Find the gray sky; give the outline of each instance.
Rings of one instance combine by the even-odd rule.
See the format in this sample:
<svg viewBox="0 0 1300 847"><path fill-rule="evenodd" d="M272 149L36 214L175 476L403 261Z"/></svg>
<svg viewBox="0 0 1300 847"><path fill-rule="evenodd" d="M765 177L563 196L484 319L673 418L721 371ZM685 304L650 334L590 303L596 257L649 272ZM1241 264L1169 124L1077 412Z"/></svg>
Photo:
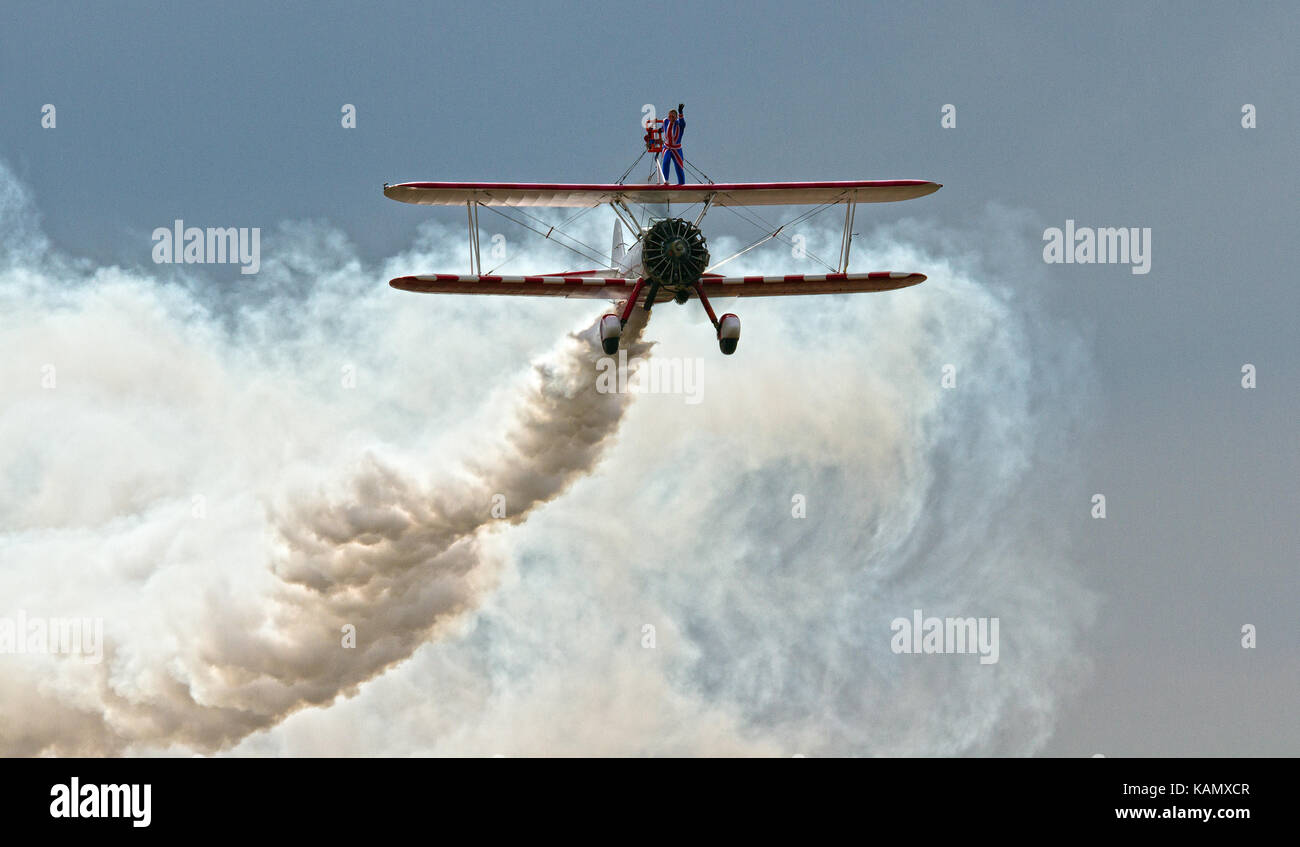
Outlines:
<svg viewBox="0 0 1300 847"><path fill-rule="evenodd" d="M463 213L398 205L381 196L381 183L410 180L613 181L637 154L641 105L687 103L686 156L717 181L926 177L946 186L924 200L859 209L858 231L910 217L937 231L962 233L1028 326L1023 354L1044 404L1069 397L1057 467L1027 475L1001 512L1055 537L1071 578L1099 600L1073 651L1087 661L1036 752L1057 755L1300 753L1297 587L1300 378L1295 328L1300 296L1290 250L1295 238L1299 18L1292 3L920 4L599 4L270 4L234 2L175 8L144 4L7 3L0 40L0 160L31 193L41 229L62 254L168 278L150 262L150 231L179 217L196 226L259 226L269 234L283 221L318 221L346 234L348 255L371 267L412 247L428 220L463 226ZM1134 276L1125 265L1043 265L1041 232L1070 218L1080 226L1151 228L1151 273ZM235 268L197 270L236 312L243 294ZM1084 347L1079 370L1053 371L1067 337ZM711 215L709 233L754 235L731 216ZM996 218L1011 241L974 243ZM1091 496L1107 496L1107 519L1090 519ZM340 128L342 104L357 106L357 129ZM1258 649L1240 647L1242 625L1258 627ZM44 103L57 106L57 129L40 128ZM1242 364L1257 367L1258 388L1241 388ZM1240 125L1245 103L1257 107L1257 129ZM940 128L943 105L956 106L956 128ZM651 487L663 472L650 461L638 472ZM694 633L698 644L730 643L716 633ZM759 528L731 526L735 545ZM452 308L415 297L408 308ZM408 271L464 271L461 264ZM963 752L1000 752L992 743Z"/></svg>

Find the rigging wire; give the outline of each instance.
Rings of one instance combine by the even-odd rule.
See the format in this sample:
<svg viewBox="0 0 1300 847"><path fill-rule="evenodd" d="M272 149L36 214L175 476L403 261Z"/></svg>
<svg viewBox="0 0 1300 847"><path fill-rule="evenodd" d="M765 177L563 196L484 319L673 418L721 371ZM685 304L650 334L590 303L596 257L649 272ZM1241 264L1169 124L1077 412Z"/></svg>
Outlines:
<svg viewBox="0 0 1300 847"><path fill-rule="evenodd" d="M484 207L510 221L550 240L588 260L597 262L600 267L607 267L607 262L598 249L563 231L564 228L592 210L594 206L583 209L556 226L517 207L521 214L548 230L543 231L490 206ZM778 226L774 226L760 215L744 206L721 205L744 221L763 231L765 235L737 253L710 267L711 271L770 240L777 238L793 246L795 242L781 233L786 229L797 225L838 204L837 201L821 204ZM693 175L709 184L716 184L709 176L683 156L683 160ZM646 151L642 151L616 182L621 186L627 177L644 158ZM804 247L804 254L833 272L837 268ZM642 204L628 199L630 203L649 216L651 206L664 204ZM560 235L585 249L578 249L558 239ZM511 261L513 257L493 268L493 272ZM690 203L683 210L687 210L698 203Z"/></svg>
<svg viewBox="0 0 1300 847"><path fill-rule="evenodd" d="M794 242L789 238L781 234L782 230L799 224L832 207L838 203L823 203L801 214L792 220L775 227L756 213L737 211L746 208L727 205L720 207L727 209L742 219L767 233L762 239L750 245L740 252L713 266L715 268L773 238L778 238L794 247ZM815 260L832 272L837 272L837 268L804 247L805 255Z"/></svg>
<svg viewBox="0 0 1300 847"><path fill-rule="evenodd" d="M683 155L683 160L689 169L698 177L700 177L709 184L715 184L711 178L691 162Z"/></svg>
<svg viewBox="0 0 1300 847"><path fill-rule="evenodd" d="M628 176L644 157L647 151L643 150L634 162L628 167L620 178L615 183L621 185Z"/></svg>
<svg viewBox="0 0 1300 847"><path fill-rule="evenodd" d="M544 231L531 226L491 206L483 207L516 224L536 233L549 240L554 240L558 245L575 253L588 260L596 262L599 268L608 267L607 260L599 255L596 249L565 233L559 233L592 252L585 252L552 237L555 227L525 212L526 216L545 226L549 227L551 231Z"/></svg>
<svg viewBox="0 0 1300 847"><path fill-rule="evenodd" d="M542 226L548 227L548 231L544 234L547 239L552 238L552 233L564 237L597 255L601 253L600 249L584 242L568 233L561 230L561 225L556 225L542 219L525 211L519 207L514 207L522 214Z"/></svg>

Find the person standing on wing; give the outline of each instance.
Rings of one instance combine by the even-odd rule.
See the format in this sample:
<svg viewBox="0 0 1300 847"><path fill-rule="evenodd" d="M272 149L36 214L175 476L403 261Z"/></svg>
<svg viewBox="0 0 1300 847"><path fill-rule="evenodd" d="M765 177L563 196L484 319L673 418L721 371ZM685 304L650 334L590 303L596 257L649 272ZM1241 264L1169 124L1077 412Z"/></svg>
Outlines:
<svg viewBox="0 0 1300 847"><path fill-rule="evenodd" d="M670 110L669 116L662 121L664 150L661 161L662 174L664 182L668 184L671 167L676 166L678 186L684 184L684 157L682 149L682 139L685 127L684 114L684 104L679 104L678 110Z"/></svg>

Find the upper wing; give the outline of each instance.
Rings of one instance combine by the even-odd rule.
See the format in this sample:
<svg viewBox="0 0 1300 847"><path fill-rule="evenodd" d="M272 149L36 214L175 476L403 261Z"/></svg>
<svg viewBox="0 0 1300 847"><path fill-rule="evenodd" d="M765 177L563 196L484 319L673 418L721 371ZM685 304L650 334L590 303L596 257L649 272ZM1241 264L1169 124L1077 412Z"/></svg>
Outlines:
<svg viewBox="0 0 1300 847"><path fill-rule="evenodd" d="M635 204L690 203L702 202L711 198L713 206L809 205L849 201L864 203L900 201L928 195L942 188L940 184L923 180L878 180L874 181L735 183L673 185L641 184L628 185L606 184L483 183L473 182L415 182L384 186L384 195L397 201L425 205L463 206L471 202L489 206L593 207L620 200Z"/></svg>
<svg viewBox="0 0 1300 847"><path fill-rule="evenodd" d="M603 277L592 274L579 275L520 276L435 274L401 277L390 280L390 287L408 291L430 293L509 295L522 296L546 296L593 299L616 299L628 297L637 280L617 277Z"/></svg>
<svg viewBox="0 0 1300 847"><path fill-rule="evenodd" d="M854 293L887 291L915 285L927 279L926 275L916 273L881 272L863 273L836 273L817 275L799 275L724 277L706 275L702 280L706 295L710 297L738 297Z"/></svg>

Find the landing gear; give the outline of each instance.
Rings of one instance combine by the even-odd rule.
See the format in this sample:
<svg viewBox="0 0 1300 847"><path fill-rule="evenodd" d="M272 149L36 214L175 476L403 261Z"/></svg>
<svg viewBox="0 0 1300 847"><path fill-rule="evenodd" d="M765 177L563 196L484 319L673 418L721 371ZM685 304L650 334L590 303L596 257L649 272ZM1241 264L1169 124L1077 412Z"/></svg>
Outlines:
<svg viewBox="0 0 1300 847"><path fill-rule="evenodd" d="M623 328L630 318L633 310L639 306L649 314L662 290L680 305L689 300L692 292L699 298L715 331L721 353L731 356L737 350L740 334L740 320L735 314L727 313L720 318L715 314L704 288L704 273L709 261L709 254L703 237L696 225L681 219L662 219L644 232L641 238L643 276L638 278L629 296L620 305L619 312L603 315L599 323L601 344L606 356L618 353Z"/></svg>
<svg viewBox="0 0 1300 847"><path fill-rule="evenodd" d="M645 283L645 279L639 279L618 315L612 314L606 314L600 319L599 328L602 347L605 354L613 355L618 352L622 329L630 318L632 310L636 305L641 291Z"/></svg>
<svg viewBox="0 0 1300 847"><path fill-rule="evenodd" d="M648 312L651 310L655 302L659 291L660 285L659 281L653 281L649 285L644 304L644 309Z"/></svg>
<svg viewBox="0 0 1300 847"><path fill-rule="evenodd" d="M716 330L721 352L725 355L732 355L737 348L740 335L740 320L735 314L729 313L723 315L721 319L717 318L705 292L702 282L697 281L694 285L695 290L709 318Z"/></svg>
<svg viewBox="0 0 1300 847"><path fill-rule="evenodd" d="M608 355L613 355L617 353L622 331L622 323L617 315L611 314L605 314L600 320L599 328L603 352Z"/></svg>
<svg viewBox="0 0 1300 847"><path fill-rule="evenodd" d="M737 347L740 335L740 320L735 314L729 313L723 315L718 324L718 336L720 349L723 354L730 355L734 353Z"/></svg>

